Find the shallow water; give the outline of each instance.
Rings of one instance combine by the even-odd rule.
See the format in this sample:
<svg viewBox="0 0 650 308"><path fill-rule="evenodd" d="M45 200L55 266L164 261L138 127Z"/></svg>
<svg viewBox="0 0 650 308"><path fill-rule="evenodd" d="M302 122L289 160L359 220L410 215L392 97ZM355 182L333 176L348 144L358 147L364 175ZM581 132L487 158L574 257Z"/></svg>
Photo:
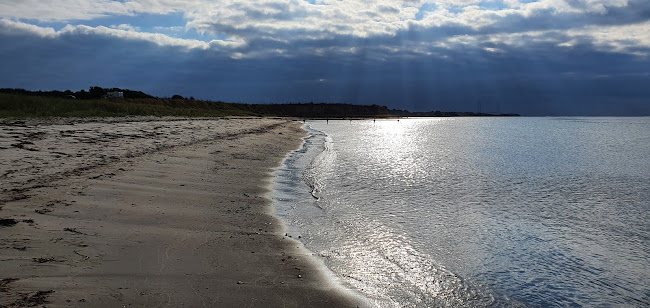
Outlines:
<svg viewBox="0 0 650 308"><path fill-rule="evenodd" d="M298 236L342 280L380 306L604 306L650 306L650 141L650 118L435 118L394 120L307 122L310 135L301 149L289 155L283 167L276 172L275 195L277 212L288 224L293 235Z"/></svg>

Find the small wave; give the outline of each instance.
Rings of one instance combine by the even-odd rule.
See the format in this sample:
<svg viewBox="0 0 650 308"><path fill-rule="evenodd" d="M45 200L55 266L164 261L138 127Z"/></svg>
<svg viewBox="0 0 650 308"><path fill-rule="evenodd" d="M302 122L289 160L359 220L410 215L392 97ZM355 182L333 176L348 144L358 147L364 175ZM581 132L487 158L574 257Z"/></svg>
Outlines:
<svg viewBox="0 0 650 308"><path fill-rule="evenodd" d="M332 150L332 138L322 132L307 126L307 129L310 134L306 141L306 146L317 149L313 158L305 168L302 174L302 180L310 189L310 193L315 200L320 200L320 195L325 185L320 175L322 170L327 168L331 168L334 158L334 153ZM317 207L322 208L319 204Z"/></svg>

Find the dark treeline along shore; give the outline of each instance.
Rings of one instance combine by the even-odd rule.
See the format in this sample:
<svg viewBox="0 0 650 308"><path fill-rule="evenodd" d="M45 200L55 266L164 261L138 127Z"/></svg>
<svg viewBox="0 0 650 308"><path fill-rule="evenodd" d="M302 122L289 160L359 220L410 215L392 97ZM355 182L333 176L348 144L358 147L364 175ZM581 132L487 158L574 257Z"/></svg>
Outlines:
<svg viewBox="0 0 650 308"><path fill-rule="evenodd" d="M126 116L179 116L202 117L243 116L278 117L289 117L313 119L416 117L486 116L519 116L515 114L491 114L485 113L432 111L428 112L413 112L390 109L384 106L372 105L358 105L335 103L311 103L255 104L229 103L218 101L199 100L175 95L170 98L158 98L142 92L125 89L113 88L90 87L89 91L32 91L6 88L0 89L0 117L103 117ZM115 97L114 93L119 93L119 97Z"/></svg>

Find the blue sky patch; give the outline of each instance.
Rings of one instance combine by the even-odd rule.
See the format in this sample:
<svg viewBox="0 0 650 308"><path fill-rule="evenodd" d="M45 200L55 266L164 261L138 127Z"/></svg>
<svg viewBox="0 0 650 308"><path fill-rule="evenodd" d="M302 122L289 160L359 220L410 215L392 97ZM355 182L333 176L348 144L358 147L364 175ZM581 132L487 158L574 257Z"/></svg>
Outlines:
<svg viewBox="0 0 650 308"><path fill-rule="evenodd" d="M419 12L415 15L416 20L422 20L427 13L434 11L437 9L437 5L433 3L426 3L420 7Z"/></svg>
<svg viewBox="0 0 650 308"><path fill-rule="evenodd" d="M483 1L478 4L482 9L493 10L502 10L507 8L510 7L501 0L486 0L488 1Z"/></svg>

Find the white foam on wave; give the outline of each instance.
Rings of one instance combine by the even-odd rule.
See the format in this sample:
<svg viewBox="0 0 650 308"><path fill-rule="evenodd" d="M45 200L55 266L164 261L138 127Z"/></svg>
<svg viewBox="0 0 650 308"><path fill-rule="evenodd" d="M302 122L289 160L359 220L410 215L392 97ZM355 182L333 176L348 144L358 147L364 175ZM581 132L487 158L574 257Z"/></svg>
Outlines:
<svg viewBox="0 0 650 308"><path fill-rule="evenodd" d="M271 172L272 178L266 197L272 201L271 211L269 214L277 218L280 223L280 228L277 236L287 236L288 240L292 241L298 252L298 255L307 257L309 265L313 266L322 275L321 278L329 284L323 288L334 290L332 291L349 298L354 298L365 307L376 307L377 305L371 300L365 297L342 279L330 269L325 264L322 257L305 247L304 243L296 238L300 238L300 231L297 226L287 221L288 215L288 211L292 211L291 199L295 198L289 190L296 185L300 185L307 184L305 190L311 189L310 193L314 198L318 199L319 184L307 182L304 175L294 176L294 180L298 179L299 182L291 181L289 173L294 172L298 172L304 168L296 168L291 170L289 163L299 155L304 154L307 150L307 143L316 131L304 126L302 127L310 134L303 138L300 146L297 149L287 152L280 165Z"/></svg>

